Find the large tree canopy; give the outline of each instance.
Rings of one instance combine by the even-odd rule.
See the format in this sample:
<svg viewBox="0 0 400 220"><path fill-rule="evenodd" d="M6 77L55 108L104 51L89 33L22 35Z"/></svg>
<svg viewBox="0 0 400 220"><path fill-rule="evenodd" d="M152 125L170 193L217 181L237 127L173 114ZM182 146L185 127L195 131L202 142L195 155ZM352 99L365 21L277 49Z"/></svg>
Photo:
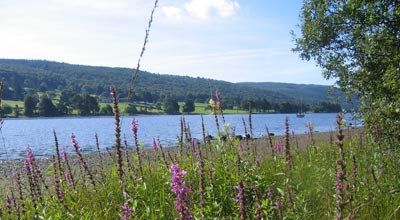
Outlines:
<svg viewBox="0 0 400 220"><path fill-rule="evenodd" d="M362 110L365 116L366 124L378 137L398 141L400 137L400 28L400 9L397 0L305 0L300 14L301 24L301 36L295 37L296 44L294 51L299 52L302 59L308 60L313 59L324 70L323 74L327 79L335 78L339 87L348 92L357 94L362 102Z"/></svg>

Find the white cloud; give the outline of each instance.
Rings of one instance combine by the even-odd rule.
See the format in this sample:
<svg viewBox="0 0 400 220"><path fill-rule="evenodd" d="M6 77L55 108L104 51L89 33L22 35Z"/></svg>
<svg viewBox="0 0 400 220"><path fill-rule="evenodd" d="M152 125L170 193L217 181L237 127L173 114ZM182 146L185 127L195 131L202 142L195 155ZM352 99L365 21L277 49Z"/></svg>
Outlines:
<svg viewBox="0 0 400 220"><path fill-rule="evenodd" d="M212 13L215 12L218 16L223 17L227 17L232 15L235 14L236 10L239 9L239 5L236 1L226 0L192 0L184 5L184 8L189 12L191 16L202 19L207 19L214 14Z"/></svg>
<svg viewBox="0 0 400 220"><path fill-rule="evenodd" d="M191 0L183 5L182 7L166 6L161 8L162 12L170 19L179 20L184 16L197 19L203 20L207 20L213 17L218 17L223 18L231 16L235 14L240 7L238 2L230 0Z"/></svg>
<svg viewBox="0 0 400 220"><path fill-rule="evenodd" d="M164 14L169 18L176 20L180 20L182 18L182 14L183 10L177 7L171 6L165 6L167 7L162 7L161 9Z"/></svg>

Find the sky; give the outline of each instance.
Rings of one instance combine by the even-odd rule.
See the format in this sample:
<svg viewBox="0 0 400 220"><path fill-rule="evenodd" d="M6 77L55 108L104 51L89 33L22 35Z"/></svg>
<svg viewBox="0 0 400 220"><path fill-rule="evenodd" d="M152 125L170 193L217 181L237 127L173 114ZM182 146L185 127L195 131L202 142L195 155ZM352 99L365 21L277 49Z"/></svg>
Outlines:
<svg viewBox="0 0 400 220"><path fill-rule="evenodd" d="M140 69L154 73L201 77L232 82L281 82L307 84L332 85L334 81L325 80L315 62L301 60L297 54L290 51L294 46L291 30L299 34L299 14L303 0L160 0L155 13L145 53L141 61ZM0 58L27 59L38 59L86 65L136 68L154 1L150 0L0 0Z"/></svg>

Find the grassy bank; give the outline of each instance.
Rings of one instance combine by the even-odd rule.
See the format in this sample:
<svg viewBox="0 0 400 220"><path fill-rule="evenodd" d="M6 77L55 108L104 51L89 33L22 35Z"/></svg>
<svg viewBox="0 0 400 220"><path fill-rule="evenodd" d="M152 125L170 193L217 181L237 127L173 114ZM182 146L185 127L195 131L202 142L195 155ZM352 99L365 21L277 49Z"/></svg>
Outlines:
<svg viewBox="0 0 400 220"><path fill-rule="evenodd" d="M78 140L72 137L73 147L78 150L76 155L66 155L55 140L55 157L44 162L34 157L34 152L27 148L27 159L23 162L4 163L0 165L5 178L10 180L2 182L0 195L3 200L0 206L2 219L173 219L342 219L400 219L399 208L400 201L399 172L399 154L397 149L388 149L375 143L359 129L344 130L340 128L342 121L338 118L338 131L331 133L313 133L311 124L308 135L294 135L289 133L290 123L286 124L286 135L281 137L270 136L260 139L239 140L230 128L220 129L221 136L213 140L206 139L196 140L191 139L187 129L182 128L181 142L177 148L162 148L162 141L155 140L152 150L142 150L137 139L138 126L134 123L131 138L121 140L119 127L116 125L115 148L104 154L80 155ZM251 127L246 129L251 134ZM133 149L126 151L126 146ZM11 170L17 171L10 175Z"/></svg>

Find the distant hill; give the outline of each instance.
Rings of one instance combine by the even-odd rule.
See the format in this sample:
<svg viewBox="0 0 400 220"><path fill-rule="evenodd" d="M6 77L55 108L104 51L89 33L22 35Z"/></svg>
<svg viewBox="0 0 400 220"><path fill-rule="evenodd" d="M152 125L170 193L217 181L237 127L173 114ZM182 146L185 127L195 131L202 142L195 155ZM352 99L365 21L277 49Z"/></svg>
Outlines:
<svg viewBox="0 0 400 220"><path fill-rule="evenodd" d="M156 74L144 71L139 71L138 78L136 83L134 99L139 100L152 102L169 97L174 97L180 101L187 99L192 99L198 102L206 102L212 92L214 94L217 87L226 102L239 103L244 99L250 99L265 98L270 102L298 102L302 101L309 104L316 103L323 101L329 101L328 94L330 86L264 82L256 83L251 82L239 83L235 83L198 77L179 76L162 74ZM15 94L17 90L25 91L29 89L37 91L49 91L56 90L71 89L76 92L84 92L102 97L109 97L109 93L108 89L110 85L115 85L121 98L127 97L131 77L134 69L126 68L116 68L97 66L76 65L72 64L41 60L0 59L0 77L6 79L8 91L5 91L4 95L14 96L15 99L21 99L21 95ZM335 89L333 93L336 96L343 96Z"/></svg>
<svg viewBox="0 0 400 220"><path fill-rule="evenodd" d="M322 85L304 84L281 83L271 82L245 82L237 84L256 88L263 89L267 91L274 91L280 93L287 94L293 98L297 100L302 100L306 103L315 103L323 101L329 101L331 97L329 96L338 97L342 95L340 91L336 88L329 86Z"/></svg>

